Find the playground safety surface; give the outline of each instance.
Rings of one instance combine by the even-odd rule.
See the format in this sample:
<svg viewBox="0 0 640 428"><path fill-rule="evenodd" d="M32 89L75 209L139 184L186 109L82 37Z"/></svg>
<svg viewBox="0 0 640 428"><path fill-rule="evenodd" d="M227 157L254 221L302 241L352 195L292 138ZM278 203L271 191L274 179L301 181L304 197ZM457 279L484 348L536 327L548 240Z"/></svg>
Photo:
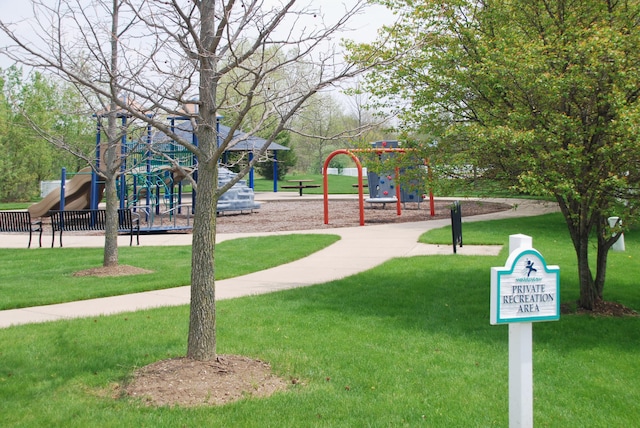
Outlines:
<svg viewBox="0 0 640 428"><path fill-rule="evenodd" d="M217 228L217 233L258 232L268 232L316 229L329 229L359 226L359 205L357 199L347 199L329 200L328 209L329 223L324 225L324 200L310 198L301 200L280 200L260 202L262 206L251 214L245 213L226 213L218 217ZM364 213L365 225L387 224L426 221L450 218L450 210L454 200L438 199L435 203L435 215L431 216L429 201L404 204L398 216L395 202L387 205L383 208L379 203L372 207L365 203ZM466 200L461 202L463 216L473 216L509 210L511 205L500 202L492 202L473 200Z"/></svg>

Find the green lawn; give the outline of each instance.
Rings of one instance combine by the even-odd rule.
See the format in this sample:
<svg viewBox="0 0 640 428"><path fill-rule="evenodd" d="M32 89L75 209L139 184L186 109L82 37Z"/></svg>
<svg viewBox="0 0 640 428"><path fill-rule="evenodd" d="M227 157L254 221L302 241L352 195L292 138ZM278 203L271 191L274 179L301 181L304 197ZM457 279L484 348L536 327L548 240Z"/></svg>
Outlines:
<svg viewBox="0 0 640 428"><path fill-rule="evenodd" d="M103 255L103 248L53 248L23 249L0 249L0 296L0 310L57 303L182 286L190 284L191 258L191 246L176 246L172 247L119 247L119 263L151 270L150 274L120 277L73 276L74 272L101 266ZM339 240L338 235L295 234L286 236L252 237L220 242L216 247L216 278L222 279L243 275L287 263L315 252Z"/></svg>
<svg viewBox="0 0 640 428"><path fill-rule="evenodd" d="M374 269L338 281L266 295L218 301L218 352L248 355L269 361L278 375L300 380L288 390L266 399L247 399L221 407L181 408L152 408L118 395L119 388L136 368L161 359L185 355L188 323L187 306L142 311L128 314L14 327L0 330L0 412L4 426L122 427L224 426L229 427L417 427L508 427L508 327L489 325L489 268L505 264L504 254L494 257L450 255L394 259ZM640 350L640 318L599 318L582 315L563 315L559 321L534 324L534 416L536 427L631 427L640 419L640 371L638 365ZM467 243L475 240L476 231L494 231L490 242L502 242L511 229L530 235L548 263L561 265L562 302L574 301L578 295L573 252L558 215L462 225ZM627 252L612 253L604 297L640 310L639 266L640 236L636 231L626 234Z"/></svg>
<svg viewBox="0 0 640 428"><path fill-rule="evenodd" d="M511 189L501 184L488 179L468 180L463 180L459 179L440 183L443 187L435 192L435 196L466 197L496 197L519 198L533 198L540 199L540 197L522 194L518 193ZM357 177L330 175L328 176L329 190L329 194L358 194L358 189L352 185L357 184ZM323 184L323 178L322 174L305 174L298 173L287 175L284 179L278 181L278 192L297 192L297 189L281 189L280 186L285 185L298 184L286 182L287 180L306 179L313 180L313 184ZM257 192L273 192L273 181L256 176L254 183L254 190ZM304 194L323 194L323 186L313 189L304 189ZM367 195L369 190L365 187L364 191ZM364 179L365 184L367 178L365 174Z"/></svg>
<svg viewBox="0 0 640 428"><path fill-rule="evenodd" d="M529 229L533 229L535 233L533 245L537 246L537 240L542 245L549 244L553 247L558 242L571 246L570 239L567 227L560 212L547 215L524 219L516 218L493 221L474 222L464 218L462 226L463 244L476 245L507 245L509 240L509 235L513 234L522 233L533 236ZM452 240L450 227L428 231L420 237L419 241L425 243L450 244Z"/></svg>
<svg viewBox="0 0 640 428"><path fill-rule="evenodd" d="M299 183L290 183L286 180L301 180L299 179L313 180L313 184L317 184L321 187L310 189L304 189L304 194L323 194L323 178L322 174L291 174L286 176L283 180L278 180L278 192L298 192L298 189L281 189L281 185L296 185ZM328 175L328 183L329 193L334 194L358 194L358 189L352 185L358 183L357 177ZM273 181L256 176L254 183L254 191L259 192L273 192ZM368 191L365 187L364 192L368 194ZM364 178L366 184L366 175Z"/></svg>
<svg viewBox="0 0 640 428"><path fill-rule="evenodd" d="M16 202L14 203L0 203L0 210L23 210L28 208L32 203L30 202Z"/></svg>

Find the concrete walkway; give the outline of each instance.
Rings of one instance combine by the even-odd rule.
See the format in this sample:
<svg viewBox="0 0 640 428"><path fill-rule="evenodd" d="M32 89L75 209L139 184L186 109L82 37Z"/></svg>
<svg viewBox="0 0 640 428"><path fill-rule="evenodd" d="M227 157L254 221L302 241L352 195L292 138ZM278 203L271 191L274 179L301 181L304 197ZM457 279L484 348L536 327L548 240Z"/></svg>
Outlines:
<svg viewBox="0 0 640 428"><path fill-rule="evenodd" d="M248 236L286 235L294 233L338 234L341 239L332 245L307 257L290 263L240 277L216 281L216 298L220 300L312 285L342 278L370 269L393 258L421 255L452 254L452 246L425 245L417 242L418 237L427 230L450 225L450 219L440 220L367 226L294 232L218 234L217 242ZM183 305L191 302L189 285L175 288L59 304L0 311L0 328L23 324L112 314L165 306ZM558 211L555 203L521 200L493 200L512 204L514 209L498 213L462 218L464 222L503 218L529 216ZM192 235L188 234L144 235L141 245L151 246L168 245L190 245ZM104 236L65 236L65 247L103 247ZM494 246L464 246L458 249L458 255L497 255L501 248ZM1 248L24 248L25 236L4 233L0 238ZM272 194L257 194L256 200L266 201L275 198L292 198L288 195ZM128 237L123 235L120 245L128 245ZM301 198L295 193L295 199Z"/></svg>

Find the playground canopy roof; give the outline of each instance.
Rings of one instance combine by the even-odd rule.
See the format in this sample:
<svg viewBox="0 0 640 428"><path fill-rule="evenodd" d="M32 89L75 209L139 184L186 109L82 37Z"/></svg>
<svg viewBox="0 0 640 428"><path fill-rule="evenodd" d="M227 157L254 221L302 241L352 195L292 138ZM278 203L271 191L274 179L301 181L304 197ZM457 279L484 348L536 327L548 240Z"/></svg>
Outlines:
<svg viewBox="0 0 640 428"><path fill-rule="evenodd" d="M226 151L247 152L251 152L259 150L266 144L267 140L256 136L247 134L238 130L234 134L232 144ZM175 126L174 131L177 134L188 140L192 139L192 127L190 121L183 121ZM156 145L171 144L166 134L158 132L152 137ZM226 139L230 133L230 128L219 123L219 138ZM268 146L267 150L272 151L291 150L288 147L272 142ZM187 150L178 146L177 150ZM172 146L174 151L177 148Z"/></svg>
<svg viewBox="0 0 640 428"><path fill-rule="evenodd" d="M261 149L266 142L266 140L253 135L248 136L240 131L236 131L233 137L239 141L227 149L229 151L256 151ZM267 150L279 151L280 150L291 150L287 147L271 141ZM229 127L219 124L219 133L221 138L227 138L230 131Z"/></svg>

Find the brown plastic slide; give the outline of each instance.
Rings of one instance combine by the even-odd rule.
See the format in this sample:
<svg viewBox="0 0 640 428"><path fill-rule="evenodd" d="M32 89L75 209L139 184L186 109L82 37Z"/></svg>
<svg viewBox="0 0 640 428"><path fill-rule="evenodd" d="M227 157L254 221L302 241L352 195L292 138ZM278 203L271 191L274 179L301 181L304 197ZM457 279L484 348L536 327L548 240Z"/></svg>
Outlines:
<svg viewBox="0 0 640 428"><path fill-rule="evenodd" d="M65 186L65 210L76 210L87 209L90 207L91 181L92 176L90 167L86 167L79 171ZM45 216L49 210L56 210L60 209L60 188L57 188L48 194L39 202L30 206L28 209L32 218Z"/></svg>

